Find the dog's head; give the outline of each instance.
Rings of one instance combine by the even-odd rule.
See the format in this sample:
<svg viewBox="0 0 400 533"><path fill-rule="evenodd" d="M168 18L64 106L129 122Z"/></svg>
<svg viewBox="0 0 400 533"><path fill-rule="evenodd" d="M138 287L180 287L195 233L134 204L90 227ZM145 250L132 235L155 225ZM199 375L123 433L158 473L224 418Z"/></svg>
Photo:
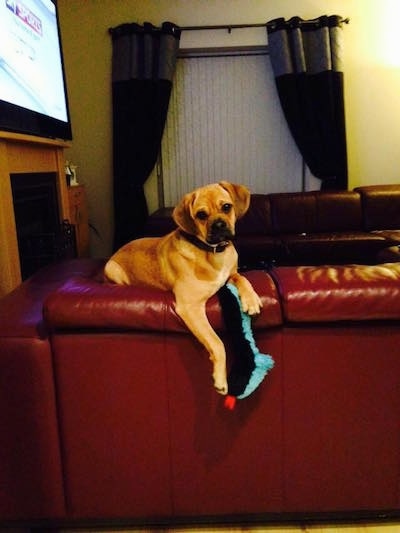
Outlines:
<svg viewBox="0 0 400 533"><path fill-rule="evenodd" d="M233 239L235 232L235 223L237 219L244 215L250 204L250 192L246 187L229 183L225 181L221 182L205 186L185 195L181 201L175 208L173 212L173 218L177 225L186 232L196 236L208 244L214 244Z"/></svg>

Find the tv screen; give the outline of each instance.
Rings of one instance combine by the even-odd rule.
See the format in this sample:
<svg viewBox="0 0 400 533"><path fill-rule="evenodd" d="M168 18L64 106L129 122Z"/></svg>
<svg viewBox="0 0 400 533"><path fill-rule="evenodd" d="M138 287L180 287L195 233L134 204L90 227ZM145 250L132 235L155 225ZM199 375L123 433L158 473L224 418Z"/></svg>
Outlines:
<svg viewBox="0 0 400 533"><path fill-rule="evenodd" d="M57 12L56 0L0 0L0 130L10 131L66 140L72 139L67 93L64 72L62 50Z"/></svg>

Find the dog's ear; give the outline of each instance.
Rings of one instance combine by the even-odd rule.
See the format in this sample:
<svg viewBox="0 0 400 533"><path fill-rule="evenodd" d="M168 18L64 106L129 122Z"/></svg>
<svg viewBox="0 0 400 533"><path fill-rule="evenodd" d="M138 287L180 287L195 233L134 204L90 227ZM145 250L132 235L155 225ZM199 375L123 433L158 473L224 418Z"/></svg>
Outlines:
<svg viewBox="0 0 400 533"><path fill-rule="evenodd" d="M222 181L218 184L228 191L233 200L236 217L239 218L243 216L249 208L250 202L250 192L248 188L242 185L237 185L226 181Z"/></svg>
<svg viewBox="0 0 400 533"><path fill-rule="evenodd" d="M192 234L196 234L196 226L192 216L192 209L195 198L195 193L193 192L185 195L180 202L176 206L173 211L172 215L173 219L178 226L179 227L188 233Z"/></svg>

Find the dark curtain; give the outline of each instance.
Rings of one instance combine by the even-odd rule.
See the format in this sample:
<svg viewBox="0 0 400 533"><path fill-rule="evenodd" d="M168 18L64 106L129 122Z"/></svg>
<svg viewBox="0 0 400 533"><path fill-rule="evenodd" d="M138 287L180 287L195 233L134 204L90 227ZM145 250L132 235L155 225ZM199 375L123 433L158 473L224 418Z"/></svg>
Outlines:
<svg viewBox="0 0 400 533"><path fill-rule="evenodd" d="M112 70L113 130L114 211L114 250L127 242L142 235L144 225L148 216L148 209L143 186L155 165L159 151L167 113L180 38L180 30L174 23L166 22L159 29L147 22L142 26L136 23L124 24L110 30L113 46Z"/></svg>
<svg viewBox="0 0 400 533"><path fill-rule="evenodd" d="M317 19L307 22L296 16L288 21L284 19L276 19L267 23L269 53L281 104L290 129L297 145L312 174L321 180L321 189L347 189L348 184L347 171L347 159L342 67L341 62L342 40L342 18L338 16L322 16Z"/></svg>

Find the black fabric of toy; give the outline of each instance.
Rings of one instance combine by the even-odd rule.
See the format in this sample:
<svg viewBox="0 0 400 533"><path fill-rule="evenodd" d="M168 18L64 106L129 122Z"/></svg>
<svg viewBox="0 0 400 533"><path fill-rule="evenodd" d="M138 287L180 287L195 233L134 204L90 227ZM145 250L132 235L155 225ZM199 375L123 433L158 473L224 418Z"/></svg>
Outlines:
<svg viewBox="0 0 400 533"><path fill-rule="evenodd" d="M255 363L253 350L249 342L246 338L243 326L242 315L241 309L235 296L225 284L219 291L218 294L225 326L229 336L234 354L234 358L228 376L228 394L234 396L240 396L245 390L252 374L256 366Z"/></svg>

